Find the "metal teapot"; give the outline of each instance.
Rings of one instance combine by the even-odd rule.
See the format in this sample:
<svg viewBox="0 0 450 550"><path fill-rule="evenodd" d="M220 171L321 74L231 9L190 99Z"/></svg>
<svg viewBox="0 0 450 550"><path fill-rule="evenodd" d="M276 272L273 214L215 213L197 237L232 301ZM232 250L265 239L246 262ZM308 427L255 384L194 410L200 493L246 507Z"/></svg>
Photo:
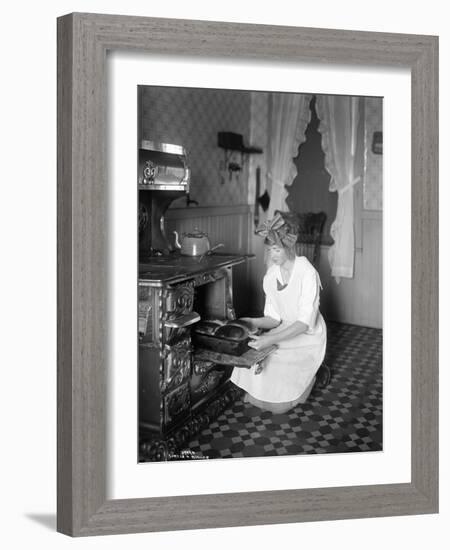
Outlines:
<svg viewBox="0 0 450 550"><path fill-rule="evenodd" d="M177 231L173 231L175 238L175 247L179 249L182 255L191 256L199 256L201 257L224 245L220 244L211 248L209 239L207 234L201 231L196 227L193 232L187 233L183 233L181 242L180 244L179 236Z"/></svg>

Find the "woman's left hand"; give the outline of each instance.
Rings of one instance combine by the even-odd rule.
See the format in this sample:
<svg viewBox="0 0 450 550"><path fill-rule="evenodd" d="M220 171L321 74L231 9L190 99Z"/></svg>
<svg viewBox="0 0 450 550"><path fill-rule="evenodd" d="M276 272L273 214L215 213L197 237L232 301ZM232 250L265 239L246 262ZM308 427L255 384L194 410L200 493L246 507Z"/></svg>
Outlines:
<svg viewBox="0 0 450 550"><path fill-rule="evenodd" d="M253 348L257 350L260 350L268 347L274 344L273 340L270 336L266 335L262 335L258 336L254 335L250 335L250 341L248 342L248 346Z"/></svg>

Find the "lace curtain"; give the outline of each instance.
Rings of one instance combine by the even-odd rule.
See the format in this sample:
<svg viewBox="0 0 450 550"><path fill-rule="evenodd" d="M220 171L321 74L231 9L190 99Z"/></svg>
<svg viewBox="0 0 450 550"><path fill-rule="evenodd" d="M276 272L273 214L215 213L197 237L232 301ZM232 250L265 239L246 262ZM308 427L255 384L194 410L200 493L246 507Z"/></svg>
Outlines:
<svg viewBox="0 0 450 550"><path fill-rule="evenodd" d="M354 227L353 186L361 179L355 176L354 171L357 131L359 116L359 98L347 96L317 96L316 109L320 122L319 131L322 135L322 145L325 155L325 164L327 171L331 174L330 191L338 192L338 201L336 218L332 224L330 232L335 244L329 249L329 258L332 275L338 283L341 277L352 278L354 273Z"/></svg>
<svg viewBox="0 0 450 550"><path fill-rule="evenodd" d="M270 196L270 202L267 217L272 218L276 210L287 210L286 204L287 192L284 186L291 186L296 174L296 168L293 160L298 154L298 148L305 139L305 131L311 116L309 106L311 99L311 95L304 94L272 93L269 99L269 146L267 184L266 188Z"/></svg>

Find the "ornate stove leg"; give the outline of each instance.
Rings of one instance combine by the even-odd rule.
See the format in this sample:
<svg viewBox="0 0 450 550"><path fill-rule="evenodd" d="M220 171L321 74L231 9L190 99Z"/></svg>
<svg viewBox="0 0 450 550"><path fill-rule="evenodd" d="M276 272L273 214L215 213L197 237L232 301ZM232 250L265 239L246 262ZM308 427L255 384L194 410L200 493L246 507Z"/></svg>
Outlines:
<svg viewBox="0 0 450 550"><path fill-rule="evenodd" d="M158 438L149 440L140 445L140 455L139 460L143 462L176 460L183 456L181 452L191 439L205 428L216 418L221 414L224 409L234 402L237 398L243 394L243 390L231 384L230 384L224 393L215 399L202 411L195 415L186 425L182 427L166 440Z"/></svg>

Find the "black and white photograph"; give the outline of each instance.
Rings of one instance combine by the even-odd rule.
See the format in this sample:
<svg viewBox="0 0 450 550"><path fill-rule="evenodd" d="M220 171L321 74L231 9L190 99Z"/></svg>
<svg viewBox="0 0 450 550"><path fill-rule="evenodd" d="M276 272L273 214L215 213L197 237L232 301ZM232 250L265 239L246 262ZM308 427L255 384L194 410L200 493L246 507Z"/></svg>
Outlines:
<svg viewBox="0 0 450 550"><path fill-rule="evenodd" d="M137 167L139 252L138 307L138 342L139 462L239 458L334 453L375 452L383 451L383 328L382 324L383 192L383 97L140 85L138 89Z"/></svg>

